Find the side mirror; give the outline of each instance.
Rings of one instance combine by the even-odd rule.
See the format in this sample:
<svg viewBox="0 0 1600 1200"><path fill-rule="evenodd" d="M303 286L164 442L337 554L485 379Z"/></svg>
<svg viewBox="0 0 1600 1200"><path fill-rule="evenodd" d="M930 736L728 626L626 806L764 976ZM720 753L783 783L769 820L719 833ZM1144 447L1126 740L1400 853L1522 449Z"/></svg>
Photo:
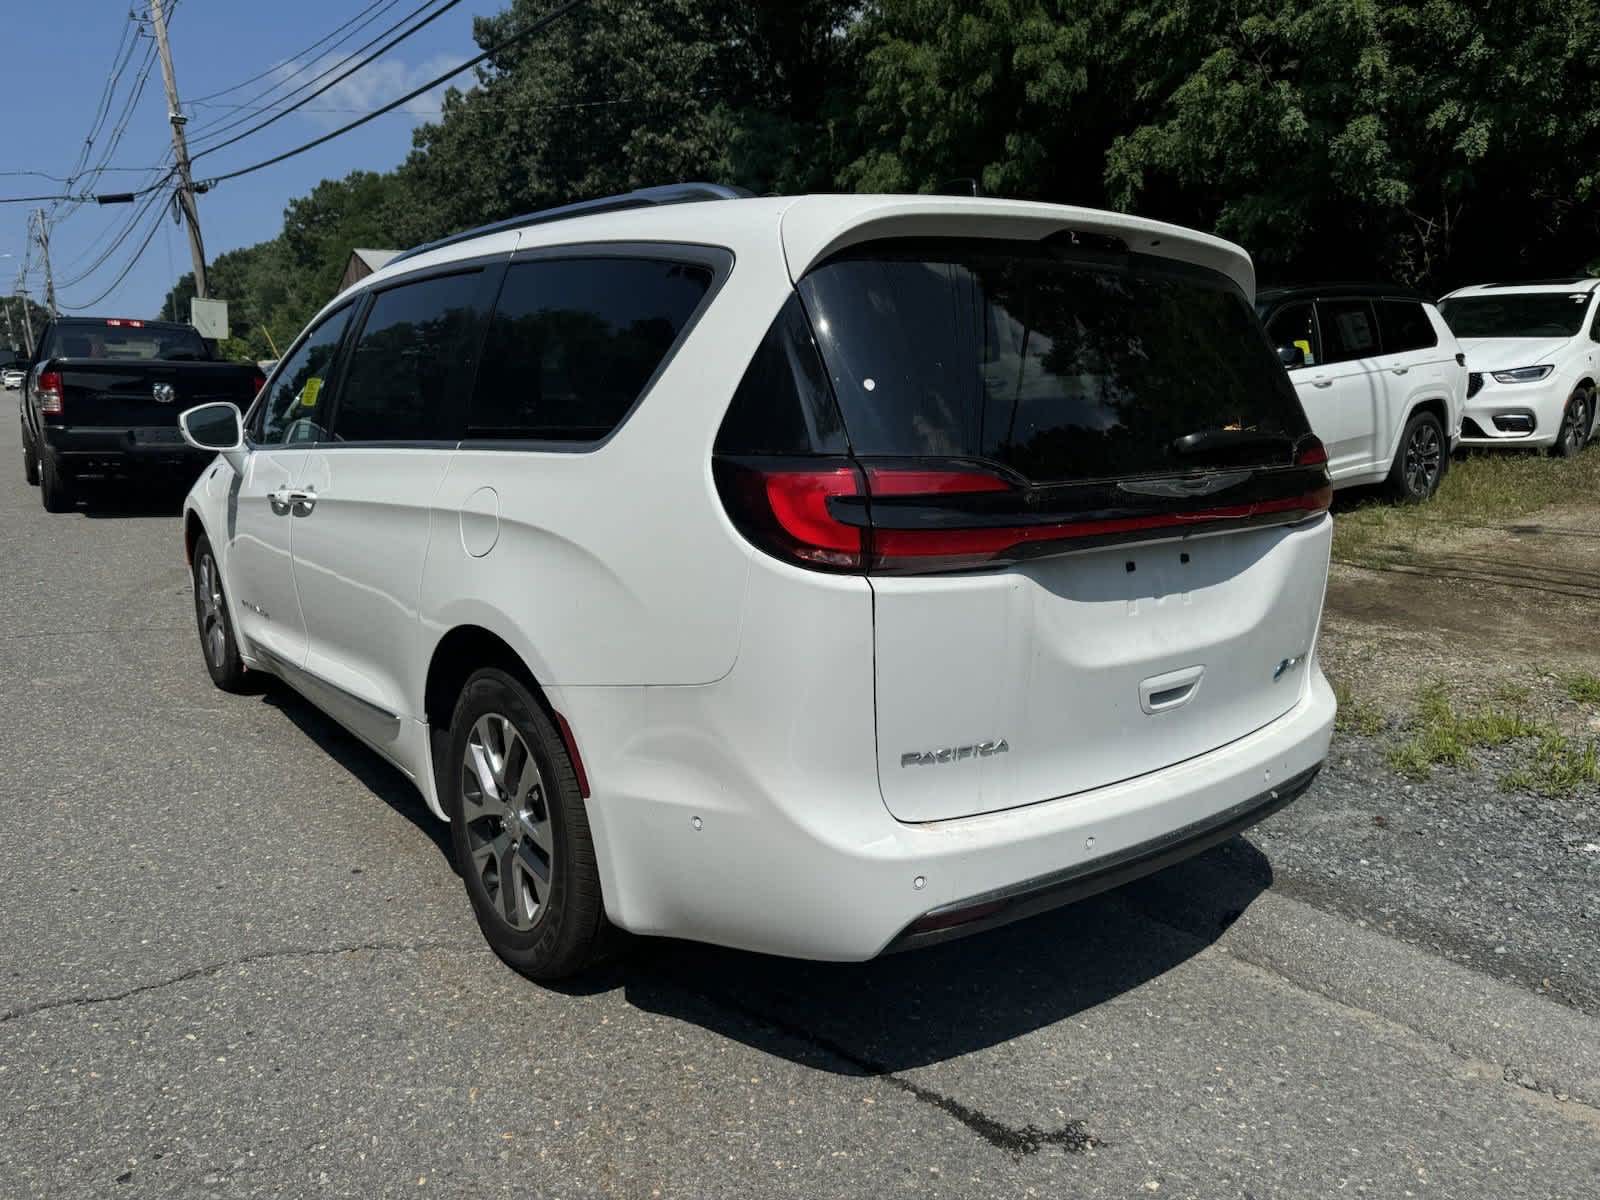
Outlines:
<svg viewBox="0 0 1600 1200"><path fill-rule="evenodd" d="M1297 345L1286 345L1277 347L1277 354L1283 366L1288 369L1300 368L1306 365L1304 351Z"/></svg>
<svg viewBox="0 0 1600 1200"><path fill-rule="evenodd" d="M221 454L237 472L242 472L245 451L242 414L235 404L227 402L217 402L198 406L181 413L178 419L181 435L187 444L197 449Z"/></svg>

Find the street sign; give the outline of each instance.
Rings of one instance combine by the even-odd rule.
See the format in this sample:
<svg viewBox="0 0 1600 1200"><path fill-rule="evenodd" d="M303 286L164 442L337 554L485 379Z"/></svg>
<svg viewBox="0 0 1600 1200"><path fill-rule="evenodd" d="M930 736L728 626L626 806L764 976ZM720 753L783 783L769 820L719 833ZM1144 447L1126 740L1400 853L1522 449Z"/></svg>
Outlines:
<svg viewBox="0 0 1600 1200"><path fill-rule="evenodd" d="M204 299L195 298L191 302L191 323L203 338L219 340L229 337L228 304L226 300Z"/></svg>

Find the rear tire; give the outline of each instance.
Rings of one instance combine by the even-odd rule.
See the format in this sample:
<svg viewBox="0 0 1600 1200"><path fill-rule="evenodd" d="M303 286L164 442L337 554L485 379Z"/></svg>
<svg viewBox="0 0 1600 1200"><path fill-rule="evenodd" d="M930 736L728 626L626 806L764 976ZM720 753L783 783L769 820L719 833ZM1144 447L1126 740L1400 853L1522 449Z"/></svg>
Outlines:
<svg viewBox="0 0 1600 1200"><path fill-rule="evenodd" d="M1587 442L1592 419L1593 395L1580 386L1569 397L1555 444L1551 446L1549 453L1552 457L1575 458L1583 449Z"/></svg>
<svg viewBox="0 0 1600 1200"><path fill-rule="evenodd" d="M65 513L74 510L76 502L70 479L62 475L55 458L47 448L38 454L39 466L39 481L41 501L45 511L52 513Z"/></svg>
<svg viewBox="0 0 1600 1200"><path fill-rule="evenodd" d="M575 770L561 738L542 706L523 683L498 668L475 671L463 688L453 714L444 776L455 860L480 927L491 948L511 967L534 980L552 981L578 974L602 958L610 941L593 841Z"/></svg>
<svg viewBox="0 0 1600 1200"><path fill-rule="evenodd" d="M240 656L229 616L220 571L208 539L202 535L194 545L191 565L197 626L203 657L212 680L219 689L233 693L245 692L247 670Z"/></svg>
<svg viewBox="0 0 1600 1200"><path fill-rule="evenodd" d="M1427 410L1414 413L1404 428L1387 483L1387 489L1392 499L1404 503L1421 503L1431 498L1437 490L1447 468L1446 440L1442 426L1437 417Z"/></svg>
<svg viewBox="0 0 1600 1200"><path fill-rule="evenodd" d="M39 460L25 426L22 431L22 443L25 480L28 485L36 487L39 483Z"/></svg>

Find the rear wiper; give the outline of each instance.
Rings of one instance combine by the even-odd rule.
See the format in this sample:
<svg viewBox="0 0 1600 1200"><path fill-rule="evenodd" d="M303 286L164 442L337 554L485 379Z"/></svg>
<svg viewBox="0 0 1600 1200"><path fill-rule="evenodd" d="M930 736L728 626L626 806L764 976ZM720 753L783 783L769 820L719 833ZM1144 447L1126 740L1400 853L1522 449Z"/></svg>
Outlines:
<svg viewBox="0 0 1600 1200"><path fill-rule="evenodd" d="M1287 456L1293 452L1294 439L1287 434L1238 429L1210 429L1182 435L1169 445L1173 453L1183 457L1216 453L1232 454L1267 448L1279 449Z"/></svg>

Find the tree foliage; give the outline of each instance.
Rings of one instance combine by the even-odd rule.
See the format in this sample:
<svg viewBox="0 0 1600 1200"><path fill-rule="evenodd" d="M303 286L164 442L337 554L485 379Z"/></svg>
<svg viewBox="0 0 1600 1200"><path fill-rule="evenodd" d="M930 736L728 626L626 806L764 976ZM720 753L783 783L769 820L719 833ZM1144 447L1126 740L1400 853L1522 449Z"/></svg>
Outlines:
<svg viewBox="0 0 1600 1200"><path fill-rule="evenodd" d="M1600 0L805 0L779 5L745 0L593 0L536 37L491 55L470 87L447 92L440 118L417 129L411 154L395 171L326 181L290 206L274 239L217 258L212 291L230 300L237 352L270 355L331 295L354 246L407 246L468 226L572 200L683 179L715 179L766 192L833 190L931 191L971 178L986 193L1119 208L1221 233L1250 249L1267 279L1378 276L1438 289L1471 279L1575 272L1600 261L1600 102L1588 76L1600 53ZM475 38L488 48L550 9L550 0L514 0L503 13L476 22ZM168 296L167 312L187 312L188 276Z"/></svg>

